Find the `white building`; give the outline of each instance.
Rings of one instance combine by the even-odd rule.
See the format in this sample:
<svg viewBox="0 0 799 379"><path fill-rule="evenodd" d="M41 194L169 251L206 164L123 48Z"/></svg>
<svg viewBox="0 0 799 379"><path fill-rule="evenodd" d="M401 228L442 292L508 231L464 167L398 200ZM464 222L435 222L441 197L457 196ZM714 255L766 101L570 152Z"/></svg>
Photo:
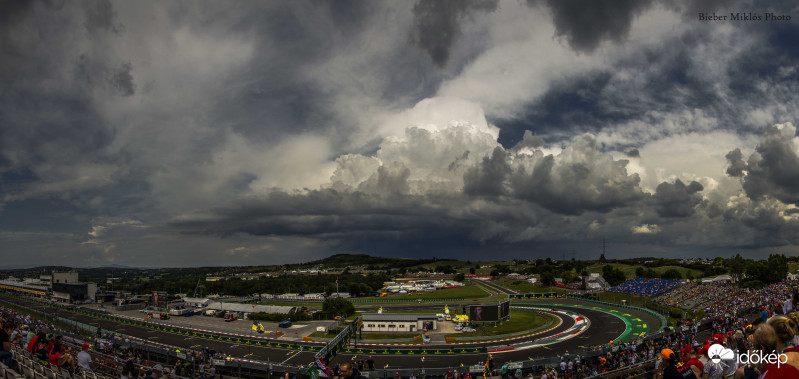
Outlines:
<svg viewBox="0 0 799 379"><path fill-rule="evenodd" d="M434 314L419 314L375 313L373 314L363 314L363 332L379 332L383 333L387 332L392 333L408 332L411 333L422 332L425 326L430 330L437 330L437 316Z"/></svg>

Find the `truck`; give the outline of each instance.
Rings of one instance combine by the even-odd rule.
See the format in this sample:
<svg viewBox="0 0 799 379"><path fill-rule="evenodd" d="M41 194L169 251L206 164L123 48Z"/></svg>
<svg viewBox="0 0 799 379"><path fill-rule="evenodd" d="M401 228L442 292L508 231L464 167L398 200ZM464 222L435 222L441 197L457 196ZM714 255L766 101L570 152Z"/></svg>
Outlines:
<svg viewBox="0 0 799 379"><path fill-rule="evenodd" d="M232 312L227 312L224 316L224 321L227 322L231 322L237 320L237 318L238 318L236 314Z"/></svg>

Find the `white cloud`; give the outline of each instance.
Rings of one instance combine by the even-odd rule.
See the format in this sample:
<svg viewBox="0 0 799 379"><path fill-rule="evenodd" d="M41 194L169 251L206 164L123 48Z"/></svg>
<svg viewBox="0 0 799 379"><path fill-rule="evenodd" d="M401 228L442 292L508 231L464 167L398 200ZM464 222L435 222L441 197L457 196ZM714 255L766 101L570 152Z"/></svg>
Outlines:
<svg viewBox="0 0 799 379"><path fill-rule="evenodd" d="M656 234L661 232L661 228L655 224L644 224L642 225L634 226L630 228L631 232L634 234Z"/></svg>

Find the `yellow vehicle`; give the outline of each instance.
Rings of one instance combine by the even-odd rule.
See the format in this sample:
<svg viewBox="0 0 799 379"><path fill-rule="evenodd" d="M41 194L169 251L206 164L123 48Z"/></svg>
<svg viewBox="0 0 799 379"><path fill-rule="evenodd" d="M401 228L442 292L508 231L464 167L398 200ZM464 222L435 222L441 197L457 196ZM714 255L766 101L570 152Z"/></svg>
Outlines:
<svg viewBox="0 0 799 379"><path fill-rule="evenodd" d="M252 330L258 332L256 333L261 333L261 334L265 332L263 325L259 322L257 321L253 321Z"/></svg>

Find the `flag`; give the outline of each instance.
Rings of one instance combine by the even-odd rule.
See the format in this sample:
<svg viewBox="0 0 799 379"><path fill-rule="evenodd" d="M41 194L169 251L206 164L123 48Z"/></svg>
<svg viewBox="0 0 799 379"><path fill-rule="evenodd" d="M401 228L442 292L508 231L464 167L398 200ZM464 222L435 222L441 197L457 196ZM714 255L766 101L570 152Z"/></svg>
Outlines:
<svg viewBox="0 0 799 379"><path fill-rule="evenodd" d="M307 372L311 379L317 379L320 377L319 373L319 369L315 366L313 365L308 368Z"/></svg>
<svg viewBox="0 0 799 379"><path fill-rule="evenodd" d="M308 375L313 379L317 379L321 377L328 377L330 374L323 363L320 359L316 359L313 365L311 365L307 371Z"/></svg>

